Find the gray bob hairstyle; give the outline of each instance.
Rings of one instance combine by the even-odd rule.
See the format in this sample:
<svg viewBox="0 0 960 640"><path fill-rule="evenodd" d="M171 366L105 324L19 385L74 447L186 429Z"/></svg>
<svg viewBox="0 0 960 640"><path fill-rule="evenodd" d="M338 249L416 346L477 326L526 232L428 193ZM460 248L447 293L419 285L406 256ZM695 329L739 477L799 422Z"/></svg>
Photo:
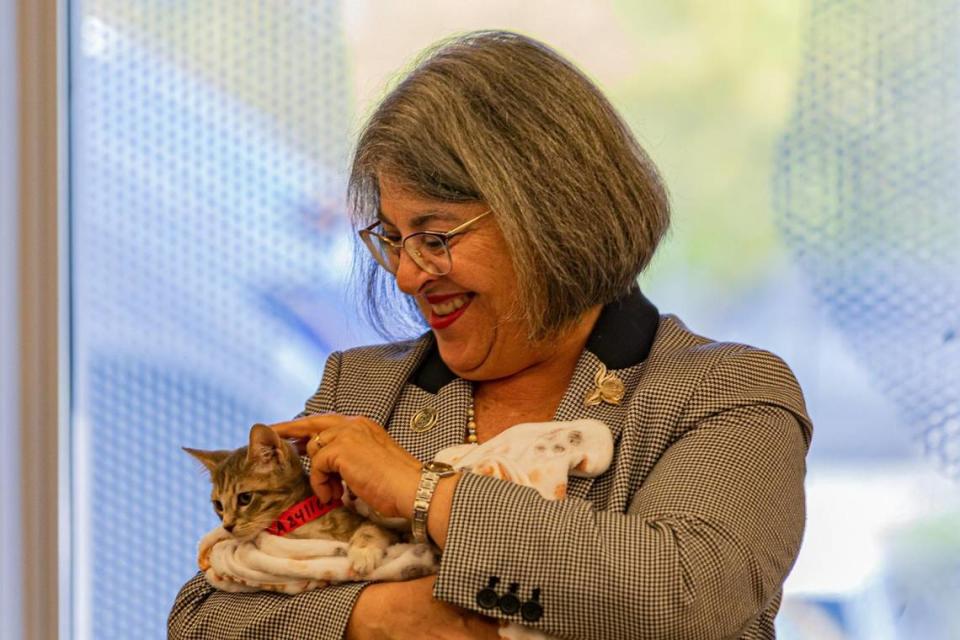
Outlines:
<svg viewBox="0 0 960 640"><path fill-rule="evenodd" d="M600 90L567 60L541 42L512 32L482 31L451 38L426 51L414 67L384 98L360 131L348 185L348 205L355 225L362 228L376 220L379 208L379 176L384 174L419 197L452 202L483 202L492 210L514 264L519 290L517 312L527 324L530 338L537 341L559 334L592 306L612 301L629 290L651 258L669 223L669 199L655 166ZM385 303L387 298L403 298L420 322L414 301L398 292L393 278L364 254L357 265L367 284L367 313L383 336L396 335L397 317Z"/></svg>

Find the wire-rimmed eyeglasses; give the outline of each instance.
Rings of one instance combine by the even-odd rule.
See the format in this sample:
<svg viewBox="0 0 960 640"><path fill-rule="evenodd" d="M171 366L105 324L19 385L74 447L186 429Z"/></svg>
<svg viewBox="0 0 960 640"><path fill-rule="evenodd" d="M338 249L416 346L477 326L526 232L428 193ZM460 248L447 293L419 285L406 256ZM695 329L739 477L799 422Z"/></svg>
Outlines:
<svg viewBox="0 0 960 640"><path fill-rule="evenodd" d="M375 259L385 270L395 275L398 269L402 249L424 271L432 275L439 276L446 275L452 268L452 260L448 243L450 239L467 231L470 226L493 211L488 210L447 232L424 231L412 233L401 239L389 238L373 230L383 222L377 221L358 232L360 237Z"/></svg>

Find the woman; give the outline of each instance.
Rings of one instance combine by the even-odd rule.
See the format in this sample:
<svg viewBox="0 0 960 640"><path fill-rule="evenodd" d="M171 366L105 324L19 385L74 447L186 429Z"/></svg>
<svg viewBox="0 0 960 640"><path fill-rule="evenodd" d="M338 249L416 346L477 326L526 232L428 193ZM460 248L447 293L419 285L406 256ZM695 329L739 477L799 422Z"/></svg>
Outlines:
<svg viewBox="0 0 960 640"><path fill-rule="evenodd" d="M349 186L351 210L371 253L369 295L372 316L393 327L399 314L386 301L395 289L431 327L417 340L332 354L318 390L298 420L274 426L283 436L309 438L313 488L325 500L335 493L336 474L384 516L426 517L426 535L444 551L439 575L408 582L344 585L291 597L265 593L242 595L215 592L198 576L181 590L170 619L171 637L496 638L496 618L529 624L555 636L574 638L772 638L784 580L798 553L804 521L804 459L812 431L799 388L786 365L772 354L741 345L716 343L689 332L675 316L661 316L634 286L668 225L668 200L655 168L599 90L567 61L540 43L512 33L479 32L446 42L430 53L382 102L360 135ZM445 446L489 439L518 423L594 417L609 426L616 442L611 468L598 479L573 478L566 501L546 501L531 489L476 475L436 473L420 465Z"/></svg>

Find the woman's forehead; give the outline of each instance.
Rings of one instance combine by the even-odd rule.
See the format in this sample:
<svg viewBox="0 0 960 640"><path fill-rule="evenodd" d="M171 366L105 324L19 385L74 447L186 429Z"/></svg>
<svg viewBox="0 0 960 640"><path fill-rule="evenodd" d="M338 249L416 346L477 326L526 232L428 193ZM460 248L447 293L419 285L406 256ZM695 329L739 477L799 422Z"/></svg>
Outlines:
<svg viewBox="0 0 960 640"><path fill-rule="evenodd" d="M383 224L413 230L423 230L439 224L446 226L451 224L455 225L463 222L483 211L487 206L481 202L454 202L425 197L405 186L403 182L382 174L378 178L379 187L377 217Z"/></svg>
<svg viewBox="0 0 960 640"><path fill-rule="evenodd" d="M381 223L392 226L408 226L414 228L421 228L429 226L438 222L451 223L455 223L459 221L462 215L450 211L431 209L419 212L413 211L400 211L393 215L386 215L381 208L378 212L377 216Z"/></svg>

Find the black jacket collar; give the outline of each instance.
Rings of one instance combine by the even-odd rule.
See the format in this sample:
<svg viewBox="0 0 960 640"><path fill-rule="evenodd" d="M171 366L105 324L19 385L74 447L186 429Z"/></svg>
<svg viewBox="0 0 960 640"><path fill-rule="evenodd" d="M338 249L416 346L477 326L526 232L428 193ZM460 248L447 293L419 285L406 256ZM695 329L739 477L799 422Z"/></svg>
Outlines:
<svg viewBox="0 0 960 640"><path fill-rule="evenodd" d="M659 311L637 288L633 288L628 294L606 305L603 309L587 341L586 349L591 352L610 370L622 369L642 362L649 354L659 323ZM436 393L445 385L457 377L442 361L435 341L429 333L430 347L419 367L413 373L411 380L415 385L430 393Z"/></svg>

